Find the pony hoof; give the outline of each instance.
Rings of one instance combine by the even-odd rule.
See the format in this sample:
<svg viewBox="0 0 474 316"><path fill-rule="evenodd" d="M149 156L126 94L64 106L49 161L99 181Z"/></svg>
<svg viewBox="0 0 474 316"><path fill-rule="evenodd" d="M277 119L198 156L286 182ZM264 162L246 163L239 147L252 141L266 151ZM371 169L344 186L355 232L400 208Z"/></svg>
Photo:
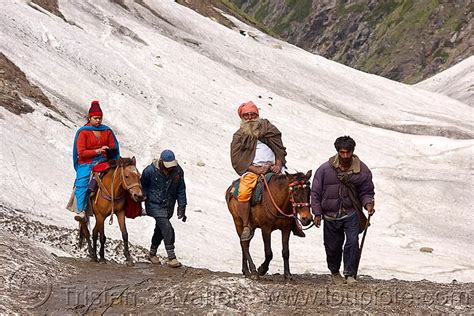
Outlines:
<svg viewBox="0 0 474 316"><path fill-rule="evenodd" d="M134 264L133 260L127 260L126 263L127 266L134 266Z"/></svg>
<svg viewBox="0 0 474 316"><path fill-rule="evenodd" d="M98 262L98 258L96 257L90 257L90 261L93 262Z"/></svg>
<svg viewBox="0 0 474 316"><path fill-rule="evenodd" d="M259 276L263 276L268 272L268 268L263 268L261 265L257 270Z"/></svg>
<svg viewBox="0 0 474 316"><path fill-rule="evenodd" d="M290 274L284 274L284 279L290 281L294 280L293 279L293 276Z"/></svg>
<svg viewBox="0 0 474 316"><path fill-rule="evenodd" d="M99 261L99 264L106 264L107 263L105 259L104 258L100 258L102 259L99 259L98 263Z"/></svg>

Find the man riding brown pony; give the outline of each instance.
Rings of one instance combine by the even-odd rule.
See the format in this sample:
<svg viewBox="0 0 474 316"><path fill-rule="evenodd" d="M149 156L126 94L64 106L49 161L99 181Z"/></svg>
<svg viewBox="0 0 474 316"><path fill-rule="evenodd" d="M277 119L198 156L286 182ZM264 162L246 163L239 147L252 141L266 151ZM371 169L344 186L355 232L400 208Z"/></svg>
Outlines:
<svg viewBox="0 0 474 316"><path fill-rule="evenodd" d="M258 110L255 104L251 101L241 105L237 111L242 121L240 128L234 135L231 146L231 159L234 169L240 176L238 187L234 184L226 191L226 199L229 210L233 217L237 232L240 238L243 256L242 263L242 270L245 275L256 275L257 273L249 252L249 244L254 232L255 228L261 228L265 246L265 261L258 270L258 274L263 275L267 272L269 263L272 258L270 236L272 231L278 229L282 231L284 268L285 278L290 276L288 259L289 255L288 243L290 231L301 237L305 236L297 222L300 221L305 226L313 222L309 207L309 180L311 176L311 170L306 174L280 174L286 163L286 149L283 145L280 131L266 119L260 119ZM251 206L250 201L259 178L265 185L262 195L262 202L253 206L250 213ZM268 181L265 176L268 173L274 174Z"/></svg>
<svg viewBox="0 0 474 316"><path fill-rule="evenodd" d="M258 176L271 172L277 174L281 172L285 165L287 153L281 138L281 132L272 124L268 120L260 118L257 106L251 101L241 104L237 111L241 119L240 129L234 134L231 146L231 160L233 168L240 175L240 183L238 191L238 201L237 208L244 227L241 236L241 241L251 240L252 228L249 224L250 200L251 194L257 183ZM292 226L292 230L295 235L301 237L306 237L294 222Z"/></svg>

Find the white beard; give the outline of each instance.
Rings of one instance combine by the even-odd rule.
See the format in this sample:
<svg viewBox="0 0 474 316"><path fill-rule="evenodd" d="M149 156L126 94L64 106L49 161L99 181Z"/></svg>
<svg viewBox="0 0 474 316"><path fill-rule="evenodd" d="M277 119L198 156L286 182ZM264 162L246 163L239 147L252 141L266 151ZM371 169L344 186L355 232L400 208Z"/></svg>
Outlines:
<svg viewBox="0 0 474 316"><path fill-rule="evenodd" d="M262 119L258 118L254 120L245 121L247 120L242 120L240 125L242 132L246 135L256 138L258 138L260 131L260 122L261 120Z"/></svg>

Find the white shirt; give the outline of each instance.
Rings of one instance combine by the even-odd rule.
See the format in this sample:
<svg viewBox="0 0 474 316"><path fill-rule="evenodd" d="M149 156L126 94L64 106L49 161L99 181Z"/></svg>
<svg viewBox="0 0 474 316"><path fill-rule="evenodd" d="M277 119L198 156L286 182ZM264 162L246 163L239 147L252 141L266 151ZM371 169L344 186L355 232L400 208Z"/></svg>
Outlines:
<svg viewBox="0 0 474 316"><path fill-rule="evenodd" d="M252 163L253 165L257 166L261 166L267 164L272 164L272 166L275 162L275 155L271 149L265 144L261 141L257 140L256 150L255 157Z"/></svg>

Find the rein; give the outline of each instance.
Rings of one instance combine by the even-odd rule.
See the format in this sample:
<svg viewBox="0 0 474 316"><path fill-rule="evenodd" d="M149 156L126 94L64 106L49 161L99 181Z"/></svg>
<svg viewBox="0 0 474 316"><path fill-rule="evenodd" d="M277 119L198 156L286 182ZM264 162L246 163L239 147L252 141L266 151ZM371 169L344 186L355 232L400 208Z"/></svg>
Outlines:
<svg viewBox="0 0 474 316"><path fill-rule="evenodd" d="M290 197L290 201L292 205L292 209L293 213L289 214L284 213L281 209L276 203L272 195L267 181L265 176L262 176L264 182L273 205L278 212L282 215L287 218L294 218L299 226L300 229L305 230L311 228L314 224L313 222L308 228L302 228L301 221L297 215L297 208L308 207L310 206L310 203L303 203L295 202L294 196L294 192L300 189L303 189L309 186L309 181L300 180L300 182L294 181L288 184L288 189ZM274 214L270 211L271 214L275 216L279 216Z"/></svg>

